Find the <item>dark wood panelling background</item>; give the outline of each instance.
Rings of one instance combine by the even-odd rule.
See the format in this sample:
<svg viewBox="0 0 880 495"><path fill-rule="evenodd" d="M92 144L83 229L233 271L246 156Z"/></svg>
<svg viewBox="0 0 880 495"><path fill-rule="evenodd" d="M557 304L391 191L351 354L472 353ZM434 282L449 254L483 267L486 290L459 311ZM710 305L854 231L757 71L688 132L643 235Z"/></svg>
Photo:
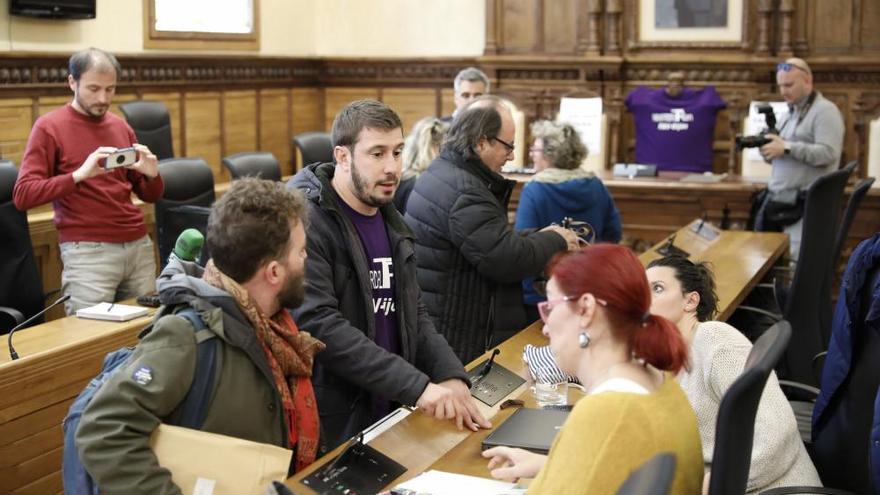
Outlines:
<svg viewBox="0 0 880 495"><path fill-rule="evenodd" d="M639 85L663 86L670 71L684 70L688 86L715 85L729 107L719 115L714 143L716 171L739 171L739 159L732 151L733 137L739 130L750 100L774 97L774 63L792 54L806 58L814 68L817 87L840 107L847 124L844 158L866 162L868 123L880 114L880 35L872 28L880 23L880 5L874 0L744 0L743 40L725 43L641 42L637 35L638 0L487 0L485 55L476 58L390 59L302 59L240 56L142 55L119 57L123 67L116 104L137 98L162 100L170 109L175 153L180 156L203 156L213 168L218 184L229 180L219 163L223 156L256 148L273 152L281 162L285 176L295 170L289 137L308 130L328 130L338 109L356 98L377 98L391 105L402 117L407 129L424 115L449 115L453 108L452 80L461 67L480 65L492 80L493 90L513 99L529 120L555 117L561 95L574 92L602 95L608 122L606 165L635 158L632 120L622 104L627 93ZM19 163L33 122L38 116L71 100L66 81L66 56L62 54L0 53L0 155ZM873 190L856 220L850 244L880 229L880 191ZM46 232L33 238L43 263L46 289L57 288L58 265L53 237Z"/></svg>

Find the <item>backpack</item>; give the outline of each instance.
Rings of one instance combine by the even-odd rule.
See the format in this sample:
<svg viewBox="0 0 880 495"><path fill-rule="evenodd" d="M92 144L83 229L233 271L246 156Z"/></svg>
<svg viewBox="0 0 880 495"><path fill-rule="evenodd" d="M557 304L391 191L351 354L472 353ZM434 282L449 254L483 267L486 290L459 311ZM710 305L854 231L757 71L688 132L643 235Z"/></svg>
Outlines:
<svg viewBox="0 0 880 495"><path fill-rule="evenodd" d="M62 467L62 474L64 494L84 495L89 494L98 495L99 488L81 463L75 441L75 435L84 411L100 388L127 362L134 351L134 347L124 347L106 355L100 372L83 390L72 403L62 424L64 440ZM216 335L208 329L202 319L194 309L188 307L176 313L189 320L195 332L197 344L196 366L192 384L186 396L168 422L179 426L196 429L200 428L206 416L213 387L216 368Z"/></svg>

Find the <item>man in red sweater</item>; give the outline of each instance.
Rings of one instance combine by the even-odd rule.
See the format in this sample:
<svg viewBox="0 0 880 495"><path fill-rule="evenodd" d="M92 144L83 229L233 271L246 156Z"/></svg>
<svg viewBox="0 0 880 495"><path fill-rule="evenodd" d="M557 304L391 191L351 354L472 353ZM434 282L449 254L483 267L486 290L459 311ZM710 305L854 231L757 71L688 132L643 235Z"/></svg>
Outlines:
<svg viewBox="0 0 880 495"><path fill-rule="evenodd" d="M111 302L154 291L156 272L153 244L148 235L141 210L131 202L132 191L145 202L154 202L163 195L163 183L158 174L157 158L147 147L136 143L136 137L130 126L122 119L108 111L115 92L120 65L113 55L92 47L70 56L68 83L75 96L72 102L39 118L33 126L14 191L14 203L22 211L50 202L54 208L54 222L58 232L63 266L62 293L72 295L65 307L67 313L102 302ZM104 170L104 159L117 149L135 146L138 160L132 166Z"/></svg>

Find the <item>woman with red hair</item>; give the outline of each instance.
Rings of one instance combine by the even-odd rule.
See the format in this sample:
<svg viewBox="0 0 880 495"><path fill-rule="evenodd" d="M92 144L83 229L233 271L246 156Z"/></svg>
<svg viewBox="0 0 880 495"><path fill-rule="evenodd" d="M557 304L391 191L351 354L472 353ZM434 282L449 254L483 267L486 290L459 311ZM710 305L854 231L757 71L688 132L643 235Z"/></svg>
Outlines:
<svg viewBox="0 0 880 495"><path fill-rule="evenodd" d="M623 246L602 244L559 255L550 262L547 300L538 306L553 353L561 369L579 379L588 395L577 403L553 444L547 457L517 449L498 447L485 451L492 476L501 479L536 478L529 488L529 493L614 493L632 471L660 452L672 452L676 457L676 469L671 494L700 493L704 466L694 410L674 377L688 363L687 347L676 327L666 319L649 314L651 296L644 269L633 253Z"/></svg>

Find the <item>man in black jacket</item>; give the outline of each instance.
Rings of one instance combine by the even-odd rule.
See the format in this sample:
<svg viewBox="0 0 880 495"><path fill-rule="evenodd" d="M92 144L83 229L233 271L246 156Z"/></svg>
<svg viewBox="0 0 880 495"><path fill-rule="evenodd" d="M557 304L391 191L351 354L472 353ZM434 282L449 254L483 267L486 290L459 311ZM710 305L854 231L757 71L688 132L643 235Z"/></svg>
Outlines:
<svg viewBox="0 0 880 495"><path fill-rule="evenodd" d="M395 403L414 405L438 418L447 418L471 429L490 426L477 409L469 392L469 381L461 363L443 337L437 333L424 308L417 283L412 234L392 203L401 172L401 154L404 143L401 120L393 110L378 101L362 100L347 105L334 119L332 134L335 163L314 164L299 172L289 184L304 191L309 203L309 229L306 268L306 298L293 315L300 327L325 343L326 349L315 362L313 378L323 432L322 448L333 448L388 413Z"/></svg>
<svg viewBox="0 0 880 495"><path fill-rule="evenodd" d="M406 221L417 236L418 281L429 313L440 333L446 337L460 359L467 363L488 348L505 340L529 324L523 302L521 279L539 275L555 252L577 248L577 237L570 231L553 225L542 230L514 231L509 224L507 209L514 182L503 178L499 172L514 151L515 125L509 110L500 98L483 95L458 115L452 125L441 153L418 179L407 205Z"/></svg>

